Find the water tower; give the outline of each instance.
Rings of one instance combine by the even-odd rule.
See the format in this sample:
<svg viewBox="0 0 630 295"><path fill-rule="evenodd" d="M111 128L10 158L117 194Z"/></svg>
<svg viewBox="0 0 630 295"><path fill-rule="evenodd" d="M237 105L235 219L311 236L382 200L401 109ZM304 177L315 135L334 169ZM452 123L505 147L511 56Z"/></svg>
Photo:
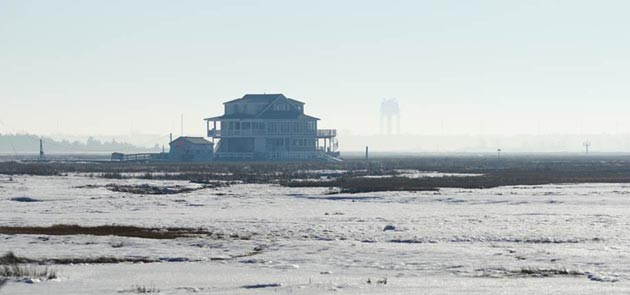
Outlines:
<svg viewBox="0 0 630 295"><path fill-rule="evenodd" d="M392 131L393 127L391 122L395 120L395 133L398 134L400 133L400 108L397 99L393 98L391 99L383 99L380 109L381 116L380 119L380 130L381 134L386 134L390 135L393 134Z"/></svg>

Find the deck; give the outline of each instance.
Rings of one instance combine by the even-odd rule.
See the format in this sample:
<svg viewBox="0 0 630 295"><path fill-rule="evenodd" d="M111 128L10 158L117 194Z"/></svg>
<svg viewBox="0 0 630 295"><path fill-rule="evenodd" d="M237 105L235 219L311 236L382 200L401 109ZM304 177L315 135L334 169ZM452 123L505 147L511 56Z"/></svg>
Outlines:
<svg viewBox="0 0 630 295"><path fill-rule="evenodd" d="M232 136L236 137L241 136L245 137L266 136L273 136L277 135L290 136L299 136L310 135L313 133L308 131L302 132L269 132L266 130L252 129L230 130L210 129L207 133L207 137L213 138L232 137ZM315 137L322 139L324 138L328 139L333 138L337 136L337 129L318 129Z"/></svg>

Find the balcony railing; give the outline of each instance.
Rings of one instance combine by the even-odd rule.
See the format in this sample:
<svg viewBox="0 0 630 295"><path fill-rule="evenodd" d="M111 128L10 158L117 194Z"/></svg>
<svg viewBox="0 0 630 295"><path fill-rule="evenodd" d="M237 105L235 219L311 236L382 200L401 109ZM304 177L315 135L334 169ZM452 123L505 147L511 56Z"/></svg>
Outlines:
<svg viewBox="0 0 630 295"><path fill-rule="evenodd" d="M337 130L335 129L319 129L321 130L317 130L317 137L320 138L329 138L336 137L337 133Z"/></svg>
<svg viewBox="0 0 630 295"><path fill-rule="evenodd" d="M242 136L255 137L253 136L281 135L285 135L289 136L293 135L298 136L305 136L310 137L315 135L315 130L302 130L298 131L290 130L277 130L255 129L225 129L221 130L215 129L211 129L207 131L208 137L212 137L217 138L221 137ZM336 137L336 130L318 130L317 137L324 138Z"/></svg>
<svg viewBox="0 0 630 295"><path fill-rule="evenodd" d="M208 133L207 137L211 137L216 138L221 137L221 130L213 129L209 130L208 129Z"/></svg>
<svg viewBox="0 0 630 295"><path fill-rule="evenodd" d="M216 154L215 155L216 158L222 160L252 160L254 156L253 153L248 153L228 152L221 152Z"/></svg>

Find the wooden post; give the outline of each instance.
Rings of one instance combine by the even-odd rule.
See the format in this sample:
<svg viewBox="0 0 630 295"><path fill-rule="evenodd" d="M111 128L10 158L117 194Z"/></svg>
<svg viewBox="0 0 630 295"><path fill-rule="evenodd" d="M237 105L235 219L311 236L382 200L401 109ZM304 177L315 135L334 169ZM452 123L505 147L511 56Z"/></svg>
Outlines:
<svg viewBox="0 0 630 295"><path fill-rule="evenodd" d="M367 145L365 148L365 159L366 171L370 172L371 168L370 166L369 155L369 148Z"/></svg>

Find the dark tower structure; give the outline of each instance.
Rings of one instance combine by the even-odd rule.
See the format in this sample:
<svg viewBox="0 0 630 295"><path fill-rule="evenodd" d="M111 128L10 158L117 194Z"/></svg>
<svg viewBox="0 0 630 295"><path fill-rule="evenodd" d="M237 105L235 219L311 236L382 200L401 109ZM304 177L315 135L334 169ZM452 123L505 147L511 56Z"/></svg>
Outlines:
<svg viewBox="0 0 630 295"><path fill-rule="evenodd" d="M46 160L43 147L43 141L44 140L40 139L40 149L39 156L38 160L40 161L44 161Z"/></svg>

